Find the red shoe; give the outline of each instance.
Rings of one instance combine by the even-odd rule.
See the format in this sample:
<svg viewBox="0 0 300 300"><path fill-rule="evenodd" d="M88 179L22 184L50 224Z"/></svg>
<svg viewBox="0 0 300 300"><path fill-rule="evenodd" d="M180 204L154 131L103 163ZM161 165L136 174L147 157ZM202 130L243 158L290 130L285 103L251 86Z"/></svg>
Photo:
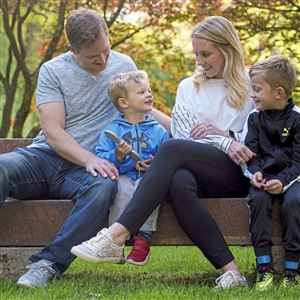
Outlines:
<svg viewBox="0 0 300 300"><path fill-rule="evenodd" d="M150 243L148 240L141 236L136 236L134 240L133 246L131 251L127 257L126 262L137 265L143 265L147 262L148 258L150 255Z"/></svg>

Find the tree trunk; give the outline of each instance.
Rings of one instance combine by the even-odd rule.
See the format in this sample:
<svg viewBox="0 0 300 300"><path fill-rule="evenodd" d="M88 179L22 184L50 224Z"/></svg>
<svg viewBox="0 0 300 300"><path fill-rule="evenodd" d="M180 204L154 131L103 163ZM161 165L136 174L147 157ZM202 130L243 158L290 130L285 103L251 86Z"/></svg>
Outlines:
<svg viewBox="0 0 300 300"><path fill-rule="evenodd" d="M11 86L6 86L4 87L5 91L6 101L5 100L4 108L2 114L2 122L0 132L0 137L3 138L7 137L10 127L11 123L11 119L13 106L15 98L15 95L16 89Z"/></svg>
<svg viewBox="0 0 300 300"><path fill-rule="evenodd" d="M23 136L22 133L25 121L30 111L31 103L32 99L35 89L37 78L37 73L33 74L35 75L30 76L30 78L25 78L25 84L24 91L20 108L17 112L13 128L13 136L14 138Z"/></svg>

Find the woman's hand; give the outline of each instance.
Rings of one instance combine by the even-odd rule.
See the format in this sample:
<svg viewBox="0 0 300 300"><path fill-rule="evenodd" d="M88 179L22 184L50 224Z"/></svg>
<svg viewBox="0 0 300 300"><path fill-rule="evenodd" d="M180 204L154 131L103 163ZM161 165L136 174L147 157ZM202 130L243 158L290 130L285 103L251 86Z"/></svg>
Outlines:
<svg viewBox="0 0 300 300"><path fill-rule="evenodd" d="M256 154L253 152L246 146L238 142L234 141L232 141L231 145L230 145L227 153L229 156L233 161L235 163L238 165L245 163L252 159Z"/></svg>
<svg viewBox="0 0 300 300"><path fill-rule="evenodd" d="M116 149L116 157L118 161L123 161L126 156L132 151L132 146L131 146L124 141L122 139L118 144L117 148Z"/></svg>
<svg viewBox="0 0 300 300"><path fill-rule="evenodd" d="M228 136L227 131L223 130L220 129L211 123L207 122L203 122L194 125L191 130L190 135L193 139L197 139L202 138L208 135L218 135L226 137Z"/></svg>

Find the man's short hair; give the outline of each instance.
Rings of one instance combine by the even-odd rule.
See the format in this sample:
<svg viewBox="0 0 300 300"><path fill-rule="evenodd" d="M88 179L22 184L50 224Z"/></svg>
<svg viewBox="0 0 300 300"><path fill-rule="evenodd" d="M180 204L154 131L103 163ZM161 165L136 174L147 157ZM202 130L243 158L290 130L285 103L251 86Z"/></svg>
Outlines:
<svg viewBox="0 0 300 300"><path fill-rule="evenodd" d="M279 55L273 55L265 59L257 62L250 68L249 73L250 77L257 75L263 75L266 81L272 89L279 87L283 88L287 97L290 97L292 92L296 85L297 75L296 77L296 72L294 67L289 60L285 56Z"/></svg>
<svg viewBox="0 0 300 300"><path fill-rule="evenodd" d="M66 25L66 32L67 36L70 46L78 50L85 46L94 41L99 37L101 33L108 35L108 29L106 24L104 20L96 11L84 8L80 8L72 12L68 18Z"/></svg>
<svg viewBox="0 0 300 300"><path fill-rule="evenodd" d="M129 86L132 82L138 83L144 80L148 81L148 76L146 72L142 70L137 70L139 71L132 71L124 73L119 73L110 83L108 87L108 93L111 100L117 109L120 110L120 108L118 104L118 99L123 97L126 96L126 93Z"/></svg>

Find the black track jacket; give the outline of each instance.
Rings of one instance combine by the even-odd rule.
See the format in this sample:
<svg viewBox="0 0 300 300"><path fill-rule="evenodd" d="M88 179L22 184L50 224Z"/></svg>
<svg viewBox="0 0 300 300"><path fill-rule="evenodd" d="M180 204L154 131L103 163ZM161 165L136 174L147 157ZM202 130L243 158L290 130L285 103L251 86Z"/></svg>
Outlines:
<svg viewBox="0 0 300 300"><path fill-rule="evenodd" d="M281 181L285 191L300 175L300 109L294 105L292 99L290 98L287 105L284 110L268 110L262 111L254 110L249 114L247 126L247 133L245 139L245 145L251 149L256 155L252 160L248 162L248 171L253 174L259 171L263 173L264 178L268 180L273 179L277 179Z"/></svg>

